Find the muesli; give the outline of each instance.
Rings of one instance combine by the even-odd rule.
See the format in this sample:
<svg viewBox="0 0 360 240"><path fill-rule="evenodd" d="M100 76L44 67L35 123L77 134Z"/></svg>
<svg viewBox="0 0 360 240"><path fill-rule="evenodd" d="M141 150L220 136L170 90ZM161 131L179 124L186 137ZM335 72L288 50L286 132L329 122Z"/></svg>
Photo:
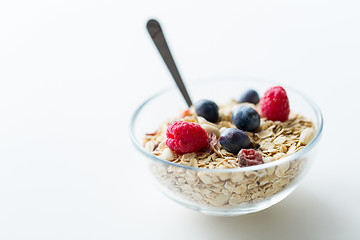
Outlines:
<svg viewBox="0 0 360 240"><path fill-rule="evenodd" d="M225 104L219 105L210 100L200 100L186 111L162 124L155 132L147 134L144 138L144 146L148 151L162 159L178 164L205 169L222 169L243 168L275 161L295 153L308 144L315 135L316 131L313 123L300 114L290 112L289 102L285 90L278 86L269 89L260 100L256 91L252 90L247 91L239 100L232 100ZM255 171L213 172L181 168L175 166L160 164L154 166L153 170L155 175L161 183L179 195L199 204L215 207L232 207L255 202L263 199L267 199L289 186L297 177L301 171L305 159L295 159L279 165Z"/></svg>

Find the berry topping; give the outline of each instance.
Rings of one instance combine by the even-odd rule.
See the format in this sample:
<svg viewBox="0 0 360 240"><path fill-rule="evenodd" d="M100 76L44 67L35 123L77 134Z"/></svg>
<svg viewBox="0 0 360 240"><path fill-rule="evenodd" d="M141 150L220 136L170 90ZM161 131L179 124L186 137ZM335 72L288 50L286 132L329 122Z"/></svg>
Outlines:
<svg viewBox="0 0 360 240"><path fill-rule="evenodd" d="M261 114L268 119L274 121L281 121L283 122L287 120L290 112L289 101L285 90L280 86L276 86L271 88L266 91L264 95L261 99L259 104L260 106Z"/></svg>
<svg viewBox="0 0 360 240"><path fill-rule="evenodd" d="M209 153L213 151L213 147L215 147L215 145L216 145L218 141L216 135L213 133L209 133L208 136L208 141L207 146L200 150L204 152L209 152Z"/></svg>
<svg viewBox="0 0 360 240"><path fill-rule="evenodd" d="M220 144L222 145L224 149L232 153L236 154L243 148L249 148L251 144L251 142L247 134L241 130L234 128L227 128L220 134L219 139Z"/></svg>
<svg viewBox="0 0 360 240"><path fill-rule="evenodd" d="M250 103L256 104L258 103L260 99L258 93L254 90L250 89L243 93L240 98L238 102L241 103L247 102Z"/></svg>
<svg viewBox="0 0 360 240"><path fill-rule="evenodd" d="M173 151L179 154L183 154L198 151L208 145L208 136L205 130L199 125L194 123L183 121L176 121L168 126L166 134L166 145Z"/></svg>
<svg viewBox="0 0 360 240"><path fill-rule="evenodd" d="M245 131L254 132L260 125L260 116L256 110L249 106L245 105L241 105L233 112L232 116L232 120L236 127L240 129Z"/></svg>
<svg viewBox="0 0 360 240"><path fill-rule="evenodd" d="M215 123L218 119L219 115L219 112L218 107L216 103L210 100L202 99L204 100L200 100L194 104L195 110L198 116L200 116L206 119L207 121Z"/></svg>
<svg viewBox="0 0 360 240"><path fill-rule="evenodd" d="M253 149L243 149L239 152L238 157L240 167L252 166L255 165L262 164L263 162L261 154L257 151Z"/></svg>

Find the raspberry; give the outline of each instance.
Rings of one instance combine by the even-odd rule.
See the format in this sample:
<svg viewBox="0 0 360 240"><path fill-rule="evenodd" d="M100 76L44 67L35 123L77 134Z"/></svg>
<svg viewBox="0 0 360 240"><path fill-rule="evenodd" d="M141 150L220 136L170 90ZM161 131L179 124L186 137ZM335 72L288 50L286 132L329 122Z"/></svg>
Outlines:
<svg viewBox="0 0 360 240"><path fill-rule="evenodd" d="M199 151L201 149L207 146L208 142L208 136L205 130L198 124L193 123L184 121L176 121L172 123L172 124L168 126L166 134L166 145L173 151L179 154L182 154Z"/></svg>
<svg viewBox="0 0 360 240"><path fill-rule="evenodd" d="M264 95L261 99L259 104L260 106L260 110L263 116L270 120L275 121L281 121L283 122L287 120L290 112L289 101L285 90L280 86L276 86L267 90Z"/></svg>
<svg viewBox="0 0 360 240"><path fill-rule="evenodd" d="M253 149L243 149L239 152L238 157L240 167L252 166L255 165L262 164L263 162L261 154L257 151Z"/></svg>

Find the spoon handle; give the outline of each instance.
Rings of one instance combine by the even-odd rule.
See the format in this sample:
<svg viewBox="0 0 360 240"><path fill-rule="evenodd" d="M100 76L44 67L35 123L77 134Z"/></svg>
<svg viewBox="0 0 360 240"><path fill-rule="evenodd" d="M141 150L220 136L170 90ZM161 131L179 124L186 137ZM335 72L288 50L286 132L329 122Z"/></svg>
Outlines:
<svg viewBox="0 0 360 240"><path fill-rule="evenodd" d="M154 43L158 50L166 65L174 79L185 100L189 107L193 104L192 103L181 77L179 73L168 46L164 35L160 25L158 21L152 19L147 22L147 29Z"/></svg>

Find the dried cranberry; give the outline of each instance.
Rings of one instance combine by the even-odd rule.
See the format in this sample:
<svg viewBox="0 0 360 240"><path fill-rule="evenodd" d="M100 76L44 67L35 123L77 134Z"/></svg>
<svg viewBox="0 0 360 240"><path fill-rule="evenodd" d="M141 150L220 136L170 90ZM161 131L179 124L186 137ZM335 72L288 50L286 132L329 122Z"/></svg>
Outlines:
<svg viewBox="0 0 360 240"><path fill-rule="evenodd" d="M200 151L207 152L212 152L213 148L217 143L218 141L215 134L213 133L209 133L208 136L208 143L206 147L205 147Z"/></svg>
<svg viewBox="0 0 360 240"><path fill-rule="evenodd" d="M239 161L240 167L252 166L255 165L262 164L263 162L261 154L257 151L253 149L243 149L238 153L238 157L237 155Z"/></svg>

